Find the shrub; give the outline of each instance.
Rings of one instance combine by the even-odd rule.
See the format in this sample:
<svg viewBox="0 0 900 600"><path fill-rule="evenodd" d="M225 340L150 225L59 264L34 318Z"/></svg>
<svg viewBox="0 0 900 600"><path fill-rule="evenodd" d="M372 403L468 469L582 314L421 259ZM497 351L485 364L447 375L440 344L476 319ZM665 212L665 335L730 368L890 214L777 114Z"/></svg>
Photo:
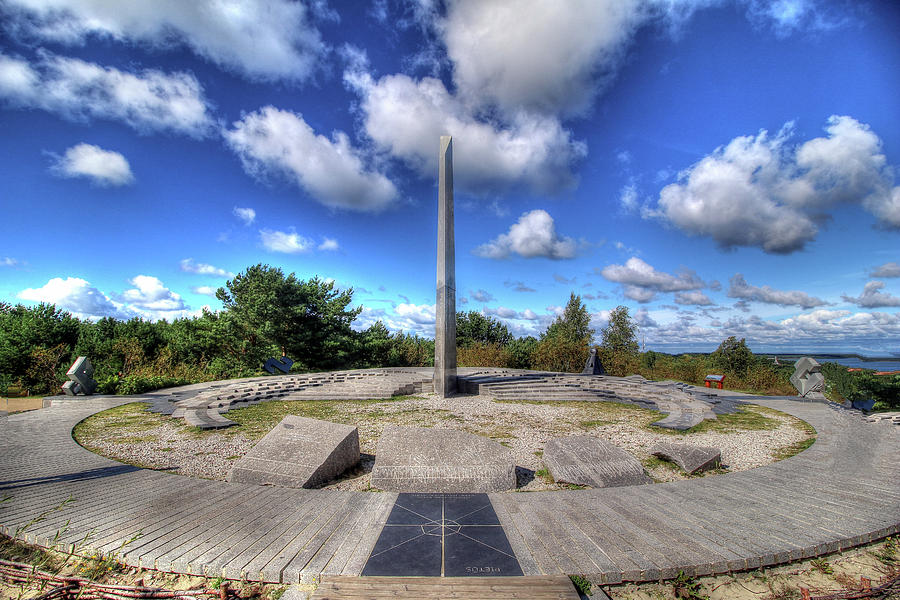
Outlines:
<svg viewBox="0 0 900 600"><path fill-rule="evenodd" d="M100 394L113 395L117 394L120 380L118 376L113 375L105 378L98 382L97 392Z"/></svg>
<svg viewBox="0 0 900 600"><path fill-rule="evenodd" d="M159 376L151 376L129 375L122 378L118 383L117 390L117 394L122 395L130 395L141 394L163 388L190 384L195 382L191 380Z"/></svg>
<svg viewBox="0 0 900 600"><path fill-rule="evenodd" d="M538 342L532 357L534 369L561 372L581 372L589 352L588 339L572 340L560 335L555 336L547 336Z"/></svg>
<svg viewBox="0 0 900 600"><path fill-rule="evenodd" d="M510 368L513 362L513 357L510 351L500 344L476 342L457 348L457 364L461 367L491 367Z"/></svg>
<svg viewBox="0 0 900 600"><path fill-rule="evenodd" d="M712 353L711 358L716 366L727 374L741 378L745 377L754 358L751 351L747 346L744 337L738 341L735 336L731 336L722 342L716 350Z"/></svg>
<svg viewBox="0 0 900 600"><path fill-rule="evenodd" d="M706 362L702 357L690 355L681 355L674 360L673 369L674 379L688 383L697 384L701 384L705 378L709 369L706 364Z"/></svg>
<svg viewBox="0 0 900 600"><path fill-rule="evenodd" d="M69 352L69 348L64 344L60 344L51 348L37 347L32 350L30 354L29 366L26 372L26 384L32 392L40 394L59 393L67 367L61 364L61 359Z"/></svg>
<svg viewBox="0 0 900 600"><path fill-rule="evenodd" d="M523 338L515 338L506 346L511 355L511 363L509 367L519 369L528 369L532 368L533 360L533 356L538 344L538 340L532 336L528 336Z"/></svg>

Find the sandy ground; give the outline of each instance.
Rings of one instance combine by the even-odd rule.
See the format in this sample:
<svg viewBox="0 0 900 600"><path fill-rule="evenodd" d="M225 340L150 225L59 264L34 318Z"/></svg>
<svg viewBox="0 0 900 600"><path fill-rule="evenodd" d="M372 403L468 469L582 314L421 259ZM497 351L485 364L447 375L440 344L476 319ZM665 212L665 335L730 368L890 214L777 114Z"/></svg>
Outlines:
<svg viewBox="0 0 900 600"><path fill-rule="evenodd" d="M873 587L886 580L900 575L900 552L894 552L895 561L884 561L883 556L886 542L873 544L803 562L738 574L699 578L695 580L698 584L696 596L680 596L684 598L707 598L711 600L761 600L792 599L801 597L800 587L806 588L812 597L828 595L839 591L846 592L862 588L860 577L867 578ZM602 588L613 600L666 600L678 598L675 584L668 582L660 584L629 584ZM875 597L900 599L900 581L892 590L884 595ZM896 548L900 542L890 540L887 546Z"/></svg>

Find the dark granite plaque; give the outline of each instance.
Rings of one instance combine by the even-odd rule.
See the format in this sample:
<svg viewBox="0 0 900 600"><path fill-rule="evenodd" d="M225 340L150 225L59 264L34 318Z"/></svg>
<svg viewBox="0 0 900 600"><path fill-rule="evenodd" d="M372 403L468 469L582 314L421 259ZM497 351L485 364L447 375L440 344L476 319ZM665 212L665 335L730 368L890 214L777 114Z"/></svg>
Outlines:
<svg viewBox="0 0 900 600"><path fill-rule="evenodd" d="M523 574L490 501L486 494L428 494L400 493L362 573L363 576L519 576Z"/></svg>

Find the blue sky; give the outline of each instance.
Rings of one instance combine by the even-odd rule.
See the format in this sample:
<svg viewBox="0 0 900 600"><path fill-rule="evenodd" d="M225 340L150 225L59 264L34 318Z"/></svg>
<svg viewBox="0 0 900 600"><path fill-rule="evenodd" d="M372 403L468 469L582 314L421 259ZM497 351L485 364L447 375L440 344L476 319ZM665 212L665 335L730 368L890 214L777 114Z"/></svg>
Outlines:
<svg viewBox="0 0 900 600"><path fill-rule="evenodd" d="M83 317L171 319L221 307L213 292L235 273L260 262L355 289L354 302L365 307L356 328L383 320L390 329L434 335L437 148L440 134L454 136L458 308L500 317L516 335L540 334L574 292L585 300L598 330L616 305L629 306L648 350L709 351L730 335L746 338L752 350L900 353L900 10L895 2L712 0L457 1L296 2L291 0L110 2L82 0L0 0L0 203L4 224L0 244L0 302L52 302Z"/></svg>

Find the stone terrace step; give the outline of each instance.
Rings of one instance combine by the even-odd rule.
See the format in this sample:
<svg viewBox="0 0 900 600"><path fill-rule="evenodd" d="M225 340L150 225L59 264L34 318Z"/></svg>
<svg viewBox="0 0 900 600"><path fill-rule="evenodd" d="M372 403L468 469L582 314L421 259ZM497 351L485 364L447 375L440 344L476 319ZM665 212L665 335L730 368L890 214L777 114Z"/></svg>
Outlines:
<svg viewBox="0 0 900 600"><path fill-rule="evenodd" d="M164 396L156 395L149 409L153 412L163 412L177 418L184 418L188 424L205 429L230 427L235 423L220 414L234 409L274 399L301 400L364 400L419 393L432 390L431 380L415 370L384 370L337 372L320 374L290 375L243 380L230 384L217 384L183 399L176 390L167 397L174 405L165 402Z"/></svg>
<svg viewBox="0 0 900 600"><path fill-rule="evenodd" d="M508 600L522 599L535 600L576 600L580 597L568 576L564 575L513 577L366 577L324 576L310 600L411 599Z"/></svg>

